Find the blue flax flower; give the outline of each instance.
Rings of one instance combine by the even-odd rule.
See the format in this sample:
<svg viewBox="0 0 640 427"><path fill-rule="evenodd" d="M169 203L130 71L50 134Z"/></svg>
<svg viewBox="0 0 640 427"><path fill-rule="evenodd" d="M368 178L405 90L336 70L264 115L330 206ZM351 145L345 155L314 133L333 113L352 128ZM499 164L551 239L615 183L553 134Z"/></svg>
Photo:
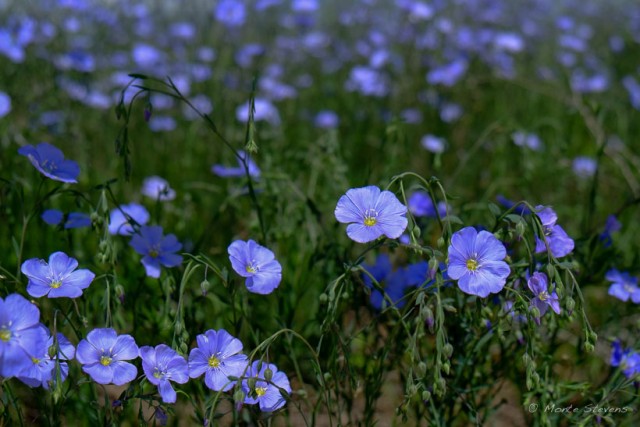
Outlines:
<svg viewBox="0 0 640 427"><path fill-rule="evenodd" d="M33 258L25 261L21 266L21 270L28 278L27 292L34 297L41 297L46 295L50 298L67 297L72 298L76 298L82 295L82 291L90 285L96 275L88 269L76 270L78 263L76 259L70 257L61 251L50 254L48 263L41 259Z"/></svg>
<svg viewBox="0 0 640 427"><path fill-rule="evenodd" d="M73 229L80 228L91 227L92 223L91 219L89 214L84 213L80 212L70 212L67 217L67 220L64 225L64 229Z"/></svg>
<svg viewBox="0 0 640 427"><path fill-rule="evenodd" d="M114 209L110 212L109 233L116 236L117 234L127 236L132 234L135 232L130 222L134 222L138 225L144 225L149 221L150 215L145 207L137 203L131 203L127 205L122 205Z"/></svg>
<svg viewBox="0 0 640 427"><path fill-rule="evenodd" d="M560 309L559 300L556 292L549 293L548 288L548 279L545 273L538 272L534 272L532 276L529 278L527 283L530 290L534 293L535 297L531 302L531 306L538 308L541 317L546 313L548 308L551 307L556 314L560 314ZM539 318L535 320L539 323Z"/></svg>
<svg viewBox="0 0 640 427"><path fill-rule="evenodd" d="M19 294L10 294L4 300L0 297L0 376L7 378L15 376L21 371L29 366L31 362L28 356L27 349L34 349L43 346L47 338L39 323L39 311L37 307Z"/></svg>
<svg viewBox="0 0 640 427"><path fill-rule="evenodd" d="M387 254L379 254L374 265L363 264L362 266L369 274L363 274L362 277L365 284L371 291L370 299L372 305L375 309L380 310L387 307L390 303L379 290L374 287L373 282L369 273L382 288L395 307L402 308L406 302L403 298L407 285L404 269L392 270L391 262Z"/></svg>
<svg viewBox="0 0 640 427"><path fill-rule="evenodd" d="M601 242L602 240L604 248L610 247L612 243L612 234L620 230L622 227L621 221L620 223L614 214L608 216L605 225L603 232L599 235Z"/></svg>
<svg viewBox="0 0 640 427"><path fill-rule="evenodd" d="M170 267L174 267L180 265L182 261L182 256L174 253L181 249L182 245L173 234L163 235L163 229L159 226L142 226L137 234L133 235L130 244L138 254L144 255L141 262L145 268L147 276L155 278L160 277L161 266Z"/></svg>
<svg viewBox="0 0 640 427"><path fill-rule="evenodd" d="M50 179L67 183L77 183L77 178L80 171L78 164L74 161L70 160L65 160L62 151L54 146L47 143L40 143L35 147L28 145L21 147L18 151L19 154L26 156L37 170Z"/></svg>
<svg viewBox="0 0 640 427"><path fill-rule="evenodd" d="M146 196L156 200L163 201L170 201L176 198L176 194L175 190L171 188L168 182L164 179L158 176L151 176L144 179L142 187L141 193Z"/></svg>
<svg viewBox="0 0 640 427"><path fill-rule="evenodd" d="M244 165L241 159L237 159L238 165L237 167L227 167L220 164L216 164L212 166L212 172L217 175L221 177L244 177L246 173ZM247 160L248 171L250 176L254 178L258 178L261 172L259 168L250 156ZM242 159L246 159L246 152L242 151L239 151L238 154Z"/></svg>
<svg viewBox="0 0 640 427"><path fill-rule="evenodd" d="M205 373L205 383L207 387L215 391L227 391L233 387L235 380L229 380L230 376L237 377L241 377L247 365L247 359L246 355L240 353L243 347L242 342L229 334L226 330L222 329L218 331L209 330L204 333L197 336L197 348L192 349L189 355L189 376L194 379Z"/></svg>
<svg viewBox="0 0 640 427"><path fill-rule="evenodd" d="M149 346L140 347L139 354L142 360L142 366L146 376L150 383L157 386L164 403L175 403L177 396L175 391L169 382L172 381L182 384L186 383L189 378L187 361L173 349L164 344L160 344L154 348Z"/></svg>
<svg viewBox="0 0 640 427"><path fill-rule="evenodd" d="M252 378L256 380L253 388L249 387L248 380L245 379L242 384L242 388L245 394L245 404L258 404L262 412L272 412L283 407L287 402L281 391L290 394L292 390L288 379L285 373L281 371L273 364L263 363L259 360L252 363L247 372L247 378ZM266 374L267 369L269 369L271 378L267 379Z"/></svg>
<svg viewBox="0 0 640 427"><path fill-rule="evenodd" d="M57 332L57 350L52 348L52 352L58 355L51 358L50 348L54 346L54 340L49 331L44 325L39 324L44 333L49 339L42 345L26 350L31 363L18 374L17 378L32 388L41 386L48 390L56 381L58 374L56 371L56 357L58 361L60 380L63 383L67 377L69 369L66 361L71 360L75 357L75 348L63 334Z"/></svg>
<svg viewBox="0 0 640 427"><path fill-rule="evenodd" d="M458 285L462 291L468 294L486 297L491 293L497 293L502 290L510 273L510 269L507 263L502 260L506 257L506 250L503 244L492 234L486 231L477 232L473 227L467 227L453 234L448 251L448 274L451 279L458 281Z"/></svg>
<svg viewBox="0 0 640 427"><path fill-rule="evenodd" d="M437 209L434 206L429 193L422 191L415 191L407 200L409 211L416 217L431 217L436 218L438 213L443 219L447 214L447 207L444 201L438 202Z"/></svg>
<svg viewBox="0 0 640 427"><path fill-rule="evenodd" d="M55 226L59 225L64 219L64 214L62 211L55 209L50 209L43 211L41 217L44 222L50 225Z"/></svg>
<svg viewBox="0 0 640 427"><path fill-rule="evenodd" d="M338 201L335 211L335 217L339 222L349 224L347 228L347 235L353 240L360 243L365 243L375 240L383 235L392 239L399 238L407 227L407 209L391 191L381 191L376 185L348 190Z"/></svg>
<svg viewBox="0 0 640 427"><path fill-rule="evenodd" d="M630 299L635 303L640 303L640 289L637 284L637 278L632 276L626 272L620 272L616 269L612 269L606 273L605 278L612 283L609 289L608 294L626 302Z"/></svg>
<svg viewBox="0 0 640 427"><path fill-rule="evenodd" d="M557 258L565 256L574 250L574 241L570 238L562 227L556 224L557 220L557 214L549 207L545 207L540 205L535 207L536 214L539 218L542 224L545 237L552 255ZM547 248L544 241L536 236L536 244L535 253L545 252Z"/></svg>
<svg viewBox="0 0 640 427"><path fill-rule="evenodd" d="M79 342L76 354L77 361L82 364L83 371L91 376L94 381L100 384L108 384L123 385L134 380L137 374L137 368L132 364L125 361L137 358L139 349L131 335L122 335L118 336L115 330L111 328L97 328L88 333L87 337Z"/></svg>
<svg viewBox="0 0 640 427"><path fill-rule="evenodd" d="M640 355L636 352L631 351L631 349L622 350L619 340L612 343L613 351L610 360L611 366L616 367L620 366L624 374L627 378L631 378L640 373Z"/></svg>
<svg viewBox="0 0 640 427"><path fill-rule="evenodd" d="M279 262L276 260L273 252L252 240L246 242L238 240L233 242L228 248L228 252L233 269L241 276L246 278L245 285L250 292L261 294L268 294L278 287L282 276L282 268Z"/></svg>

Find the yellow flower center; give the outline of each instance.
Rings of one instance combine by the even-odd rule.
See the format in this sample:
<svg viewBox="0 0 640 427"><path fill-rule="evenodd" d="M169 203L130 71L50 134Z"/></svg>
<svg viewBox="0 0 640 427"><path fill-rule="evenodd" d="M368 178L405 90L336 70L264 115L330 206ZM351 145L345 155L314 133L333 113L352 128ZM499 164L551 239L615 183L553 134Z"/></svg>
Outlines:
<svg viewBox="0 0 640 427"><path fill-rule="evenodd" d="M539 300L544 302L545 301L549 299L550 297L547 291L542 291L538 296Z"/></svg>
<svg viewBox="0 0 640 427"><path fill-rule="evenodd" d="M9 341L11 337L11 333L10 330L6 329L0 329L0 340L7 342Z"/></svg>
<svg viewBox="0 0 640 427"><path fill-rule="evenodd" d="M213 368L217 368L219 367L221 363L219 359L214 355L212 355L208 360L208 365Z"/></svg>
<svg viewBox="0 0 640 427"><path fill-rule="evenodd" d="M33 357L31 359L33 363L37 365L38 364L40 363L40 359Z"/></svg>
<svg viewBox="0 0 640 427"><path fill-rule="evenodd" d="M365 226L369 227L374 226L377 222L377 218L378 214L376 210L374 209L367 209L364 213L364 222Z"/></svg>
<svg viewBox="0 0 640 427"><path fill-rule="evenodd" d="M108 366L111 364L112 358L108 356L104 355L100 357L100 363L104 366Z"/></svg>
<svg viewBox="0 0 640 427"><path fill-rule="evenodd" d="M162 378L163 376L162 372L160 372L160 371L156 369L153 374L154 377L158 379Z"/></svg>
<svg viewBox="0 0 640 427"><path fill-rule="evenodd" d="M53 281L50 285L50 287L55 289L59 288L62 284L62 282L58 280L59 281Z"/></svg>
<svg viewBox="0 0 640 427"><path fill-rule="evenodd" d="M255 391L257 396L260 397L266 394L267 389L265 388L267 387L256 387Z"/></svg>
<svg viewBox="0 0 640 427"><path fill-rule="evenodd" d="M473 271L477 270L477 269L479 266L479 264L477 260L473 259L468 259L466 263L466 266L468 270Z"/></svg>
<svg viewBox="0 0 640 427"><path fill-rule="evenodd" d="M153 249L152 248L149 252L149 255L153 258L154 258L158 257L159 253L157 250Z"/></svg>
<svg viewBox="0 0 640 427"><path fill-rule="evenodd" d="M249 273L255 273L257 272L257 268L251 263L250 263L246 265L246 271Z"/></svg>

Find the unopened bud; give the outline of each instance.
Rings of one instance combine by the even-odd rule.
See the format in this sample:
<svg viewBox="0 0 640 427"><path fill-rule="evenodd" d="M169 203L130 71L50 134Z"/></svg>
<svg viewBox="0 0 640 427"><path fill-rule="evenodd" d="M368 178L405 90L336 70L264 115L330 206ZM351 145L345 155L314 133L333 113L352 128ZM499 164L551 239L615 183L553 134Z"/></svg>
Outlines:
<svg viewBox="0 0 640 427"><path fill-rule="evenodd" d="M270 368L266 368L264 372L264 376L265 380L270 381L273 377L273 372Z"/></svg>
<svg viewBox="0 0 640 427"><path fill-rule="evenodd" d="M206 296L211 286L210 282L209 281L205 279L200 284L201 292L203 296Z"/></svg>
<svg viewBox="0 0 640 427"><path fill-rule="evenodd" d="M452 345L449 343L448 343L444 345L442 350L444 355L446 358L450 358L452 356L453 350L454 350Z"/></svg>
<svg viewBox="0 0 640 427"><path fill-rule="evenodd" d="M565 304L566 308L569 313L573 311L575 307L575 301L572 297L568 296L565 300Z"/></svg>

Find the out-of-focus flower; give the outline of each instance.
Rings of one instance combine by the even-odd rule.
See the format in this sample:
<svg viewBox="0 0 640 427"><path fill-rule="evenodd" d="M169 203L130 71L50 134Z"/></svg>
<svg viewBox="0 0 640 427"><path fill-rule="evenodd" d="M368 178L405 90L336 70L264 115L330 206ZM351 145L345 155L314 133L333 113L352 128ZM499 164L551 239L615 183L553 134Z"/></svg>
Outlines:
<svg viewBox="0 0 640 427"><path fill-rule="evenodd" d="M594 158L586 156L579 156L573 159L572 166L574 172L579 178L586 179L593 177L595 175L597 167L597 162Z"/></svg>
<svg viewBox="0 0 640 427"><path fill-rule="evenodd" d="M629 349L623 350L619 341L614 341L612 344L612 354L610 360L611 367L620 367L627 378L632 378L640 373L640 354Z"/></svg>
<svg viewBox="0 0 640 427"><path fill-rule="evenodd" d="M11 110L11 99L7 93L0 91L0 118L1 118L7 115Z"/></svg>
<svg viewBox="0 0 640 427"><path fill-rule="evenodd" d="M332 129L338 127L339 123L339 117L334 111L328 110L325 110L318 112L314 119L314 125L319 128L324 129Z"/></svg>
<svg viewBox="0 0 640 427"><path fill-rule="evenodd" d="M164 179L158 176L151 176L144 179L142 186L141 193L146 196L156 200L165 201L170 201L175 199L176 193L170 186L168 182Z"/></svg>
<svg viewBox="0 0 640 427"><path fill-rule="evenodd" d="M122 205L114 209L110 212L109 233L113 235L123 235L127 236L134 233L134 229L131 223L132 221L139 226L145 225L149 221L150 215L145 207L137 203L131 203L127 205Z"/></svg>
<svg viewBox="0 0 640 427"><path fill-rule="evenodd" d="M255 108L254 121L265 121L275 126L279 125L281 122L280 116L276 107L269 100L262 98L255 98ZM249 118L249 102L247 102L236 109L236 117L238 121L246 123Z"/></svg>
<svg viewBox="0 0 640 427"><path fill-rule="evenodd" d="M67 221L65 223L64 228L67 229L83 228L92 226L92 222L89 214L84 213L80 212L70 212L67 217Z"/></svg>
<svg viewBox="0 0 640 427"><path fill-rule="evenodd" d="M422 147L429 151L433 153L441 153L445 151L446 145L446 141L444 138L440 138L430 134L428 134L422 137L421 142Z"/></svg>
<svg viewBox="0 0 640 427"><path fill-rule="evenodd" d="M638 282L637 278L632 276L626 272L620 272L613 268L606 273L605 278L612 283L609 288L608 294L626 302L630 299L636 304L640 303L640 289L637 284Z"/></svg>
<svg viewBox="0 0 640 427"><path fill-rule="evenodd" d="M221 177L242 177L246 176L245 168L243 162L239 159L237 159L238 165L237 167L227 167L220 164L216 164L212 166L212 172L217 175ZM248 173L251 177L255 178L259 178L261 173L260 169L250 156L247 160ZM239 150L237 154L245 160L246 155L245 151Z"/></svg>
<svg viewBox="0 0 640 427"><path fill-rule="evenodd" d="M70 160L65 160L62 151L50 144L46 143L40 143L35 147L28 145L21 147L18 151L18 153L28 158L35 168L50 179L67 183L77 183L77 178L80 171L78 164L74 161Z"/></svg>
<svg viewBox="0 0 640 427"><path fill-rule="evenodd" d="M95 277L94 273L87 269L76 270L78 263L76 259L70 257L62 252L54 252L49 257L48 263L42 259L33 258L25 261L21 266L21 270L28 278L27 292L34 297L41 297L46 295L50 298L67 297L72 298L76 298L82 295L82 291L88 287Z"/></svg>
<svg viewBox="0 0 640 427"><path fill-rule="evenodd" d="M448 64L431 69L426 76L427 82L433 85L453 86L463 77L466 72L468 65L468 60L461 58L459 58Z"/></svg>
<svg viewBox="0 0 640 427"><path fill-rule="evenodd" d="M243 1L235 0L221 0L216 7L215 14L216 20L228 27L236 27L241 26L245 23L246 13L245 5Z"/></svg>
<svg viewBox="0 0 640 427"><path fill-rule="evenodd" d="M382 191L376 186L349 189L339 200L334 213L336 218L339 222L349 224L347 228L347 235L353 240L360 243L365 243L375 240L383 235L392 239L400 237L406 228L408 222L406 217L407 209L391 191Z"/></svg>
<svg viewBox="0 0 640 427"><path fill-rule="evenodd" d="M412 193L407 201L410 212L417 217L429 217L436 218L438 213L442 217L447 216L447 207L444 201L438 202L436 211L430 196L426 191L419 190Z"/></svg>
<svg viewBox="0 0 640 427"><path fill-rule="evenodd" d="M530 149L535 151L539 151L542 147L542 143L539 137L535 134L518 131L519 132L514 132L511 136L514 144L520 147L526 147Z"/></svg>

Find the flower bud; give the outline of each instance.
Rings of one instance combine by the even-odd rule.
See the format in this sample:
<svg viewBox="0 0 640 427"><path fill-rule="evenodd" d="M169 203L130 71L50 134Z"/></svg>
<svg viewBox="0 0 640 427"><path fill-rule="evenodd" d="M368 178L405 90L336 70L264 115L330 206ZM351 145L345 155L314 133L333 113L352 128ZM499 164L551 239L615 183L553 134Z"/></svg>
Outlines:
<svg viewBox="0 0 640 427"><path fill-rule="evenodd" d="M254 377L247 379L247 384L250 390L254 390L256 386L256 378Z"/></svg>
<svg viewBox="0 0 640 427"><path fill-rule="evenodd" d="M328 297L326 293L321 293L319 297L319 300L320 304L326 304L328 300Z"/></svg>
<svg viewBox="0 0 640 427"><path fill-rule="evenodd" d="M125 295L124 287L120 284L117 284L115 287L115 292L117 297L121 304L123 304L124 303Z"/></svg>
<svg viewBox="0 0 640 427"><path fill-rule="evenodd" d="M569 314L574 310L575 306L575 301L572 297L568 296L567 296L565 300L565 304L566 308L569 313Z"/></svg>
<svg viewBox="0 0 640 427"><path fill-rule="evenodd" d="M273 372L270 368L266 368L264 372L264 376L265 380L270 381L272 380L273 376Z"/></svg>
<svg viewBox="0 0 640 427"><path fill-rule="evenodd" d="M245 398L245 394L243 390L239 388L239 389L236 390L233 395L234 402L239 403L239 402L243 402Z"/></svg>
<svg viewBox="0 0 640 427"><path fill-rule="evenodd" d="M452 345L450 343L446 343L443 347L442 352L443 350L443 353L446 358L450 358L452 356L453 350L454 350Z"/></svg>
<svg viewBox="0 0 640 427"><path fill-rule="evenodd" d="M445 362L442 367L443 372L448 375L449 375L450 371L450 366L449 362Z"/></svg>
<svg viewBox="0 0 640 427"><path fill-rule="evenodd" d="M429 401L431 397L431 393L427 390L426 390L422 392L422 399L424 402L428 402Z"/></svg>
<svg viewBox="0 0 640 427"><path fill-rule="evenodd" d="M211 286L211 285L209 281L205 279L200 284L200 285L202 296L206 296Z"/></svg>
<svg viewBox="0 0 640 427"><path fill-rule="evenodd" d="M587 342L584 344L585 350L587 353L591 353L593 352L595 347L594 346L591 342Z"/></svg>

